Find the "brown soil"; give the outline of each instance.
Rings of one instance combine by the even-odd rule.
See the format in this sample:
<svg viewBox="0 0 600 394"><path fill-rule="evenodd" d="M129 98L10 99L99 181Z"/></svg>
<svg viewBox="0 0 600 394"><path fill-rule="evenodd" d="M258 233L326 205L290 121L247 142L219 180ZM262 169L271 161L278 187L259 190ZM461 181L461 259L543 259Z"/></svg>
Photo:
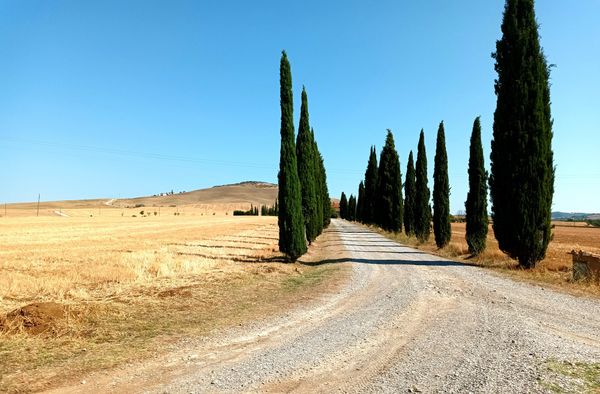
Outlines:
<svg viewBox="0 0 600 394"><path fill-rule="evenodd" d="M9 312L6 316L0 323L0 330L9 332L22 331L32 335L49 334L55 333L59 323L68 317L68 309L64 305L53 302L44 302L40 303L33 303Z"/></svg>

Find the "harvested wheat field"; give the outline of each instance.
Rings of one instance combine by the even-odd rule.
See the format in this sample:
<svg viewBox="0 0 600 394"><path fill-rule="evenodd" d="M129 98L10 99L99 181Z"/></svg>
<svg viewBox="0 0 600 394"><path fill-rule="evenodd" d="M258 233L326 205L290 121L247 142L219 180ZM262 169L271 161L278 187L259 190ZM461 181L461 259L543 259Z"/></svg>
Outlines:
<svg viewBox="0 0 600 394"><path fill-rule="evenodd" d="M6 217L0 225L0 391L28 391L44 389L87 372L113 366L166 351L170 345L187 337L207 334L221 327L230 326L281 310L293 299L304 299L315 291L315 286L332 286L332 266L315 267L284 263L277 251L278 231L276 217L257 217L205 216L198 212L181 215L141 216L102 215L90 217L74 209L71 217Z"/></svg>
<svg viewBox="0 0 600 394"><path fill-rule="evenodd" d="M398 240L403 243L449 258L458 259L470 263L486 266L514 276L515 278L535 281L557 286L577 294L583 294L600 295L600 287L593 283L579 282L575 284L572 280L572 256L568 253L574 250L582 250L594 253L600 253L600 229L580 223L554 222L553 239L549 245L545 259L540 262L534 270L520 270L516 261L511 259L499 250L498 244L493 234L492 225L489 226L487 249L479 256L475 258L469 257L468 246L465 239L466 229L466 223L452 223L452 239L449 245L441 250L437 248L432 233L427 244L419 244L415 238L408 238L402 234L398 235L387 234L387 236Z"/></svg>

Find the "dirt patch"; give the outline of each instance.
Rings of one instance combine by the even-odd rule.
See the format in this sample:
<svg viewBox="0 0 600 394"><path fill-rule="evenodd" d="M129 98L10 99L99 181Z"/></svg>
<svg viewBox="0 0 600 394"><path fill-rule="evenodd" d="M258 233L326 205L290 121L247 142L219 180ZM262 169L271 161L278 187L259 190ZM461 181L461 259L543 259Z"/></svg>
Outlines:
<svg viewBox="0 0 600 394"><path fill-rule="evenodd" d="M187 297L192 296L192 291L190 290L191 286L181 286L183 287L179 287L166 290L160 292L156 295L160 298L165 298L179 296L183 297Z"/></svg>
<svg viewBox="0 0 600 394"><path fill-rule="evenodd" d="M33 335L48 334L52 334L56 332L57 324L68 316L68 311L67 307L61 304L53 302L43 302L41 303L33 303L9 312L6 317L0 320L0 330L7 332L16 332L21 331Z"/></svg>

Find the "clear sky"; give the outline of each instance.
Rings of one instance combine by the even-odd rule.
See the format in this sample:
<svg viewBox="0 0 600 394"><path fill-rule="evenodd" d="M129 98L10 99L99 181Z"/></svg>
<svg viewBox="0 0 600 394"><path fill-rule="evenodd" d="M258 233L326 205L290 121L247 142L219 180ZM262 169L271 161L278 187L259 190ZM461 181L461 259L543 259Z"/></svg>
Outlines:
<svg viewBox="0 0 600 394"><path fill-rule="evenodd" d="M280 117L279 100L279 58L285 48L291 61L295 100L295 116L298 120L301 88L305 84L309 97L310 120L325 159L331 195L355 193L366 168L370 144L382 148L386 127L393 130L404 175L409 151L416 150L420 128L425 128L430 175L432 171L437 125L445 120L449 168L452 213L463 209L467 191L467 167L469 138L474 118L481 114L485 155L488 166L493 112L495 108L493 58L504 4L503 0L355 1L150 1L144 0L60 1L0 0L0 202L33 201L40 192L43 200L127 197L193 189L247 180L277 181ZM599 25L600 4L599 0L544 0L536 3L542 41L549 63L557 64L552 73L552 108L554 120L554 148L557 171L554 210L600 212L600 74Z"/></svg>

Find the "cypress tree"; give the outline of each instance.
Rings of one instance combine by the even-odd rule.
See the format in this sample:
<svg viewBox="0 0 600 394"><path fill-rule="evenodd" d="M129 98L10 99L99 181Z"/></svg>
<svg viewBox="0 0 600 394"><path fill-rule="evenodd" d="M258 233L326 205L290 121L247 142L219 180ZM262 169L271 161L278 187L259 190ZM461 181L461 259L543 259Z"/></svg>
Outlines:
<svg viewBox="0 0 600 394"><path fill-rule="evenodd" d="M383 230L398 232L402 230L403 214L402 186L399 159L396 151L392 132L388 128L385 144L381 152L379 166L377 176L377 194L376 213L377 223Z"/></svg>
<svg viewBox="0 0 600 394"><path fill-rule="evenodd" d="M279 231L279 250L288 256L291 260L295 260L307 251L304 224L302 213L301 187L298 173L294 133L292 81L290 65L285 52L283 50L280 65L280 79L281 133L280 167L278 175L278 181L279 189L278 193L279 211L278 219Z"/></svg>
<svg viewBox="0 0 600 394"><path fill-rule="evenodd" d="M314 139L309 124L308 101L306 91L303 86L301 98L301 110L299 128L296 145L297 153L298 173L300 180L302 200L302 210L306 232L306 237L309 243L312 243L319 233L319 225L317 217L317 189L316 191L317 174L314 143Z"/></svg>
<svg viewBox="0 0 600 394"><path fill-rule="evenodd" d="M339 205L340 215L341 218L343 219L347 219L348 205L348 201L346 196L344 192L342 192Z"/></svg>
<svg viewBox="0 0 600 394"><path fill-rule="evenodd" d="M406 176L405 187L404 216L404 223L405 233L409 236L415 235L415 203L416 197L415 172L413 156L413 152L410 151L408 160Z"/></svg>
<svg viewBox="0 0 600 394"><path fill-rule="evenodd" d="M321 196L323 215L323 228L326 228L330 223L332 211L331 203L331 199L329 195L326 172L322 155L318 153L318 157L319 173L321 181ZM316 151L318 152L318 146Z"/></svg>
<svg viewBox="0 0 600 394"><path fill-rule="evenodd" d="M318 180L317 185L318 189L317 196L319 207L319 212L322 222L320 228L320 232L329 225L331 216L331 201L328 190L326 173L323 158L318 148L317 140L314 140L314 146ZM313 137L314 135L314 129L313 131Z"/></svg>
<svg viewBox="0 0 600 394"><path fill-rule="evenodd" d="M364 222L367 224L375 224L375 218L377 195L377 178L378 168L376 150L374 146L371 146L367 169L365 173L365 192L364 215Z"/></svg>
<svg viewBox="0 0 600 394"><path fill-rule="evenodd" d="M323 201L324 185L323 170L321 166L321 156L314 135L314 129L311 128L311 134L313 163L315 180L315 199L316 209L315 224L317 232L317 236L321 234L324 227L324 212Z"/></svg>
<svg viewBox="0 0 600 394"><path fill-rule="evenodd" d="M480 119L478 116L474 122L470 143L470 152L468 168L469 186L469 190L465 204L466 212L466 239L471 255L477 256L485 249L488 230L487 195L487 172L484 166L484 159L481 138L481 132Z"/></svg>
<svg viewBox="0 0 600 394"><path fill-rule="evenodd" d="M356 220L360 222L364 222L364 212L365 192L364 183L362 180L359 184L358 193L357 203L357 207Z"/></svg>
<svg viewBox="0 0 600 394"><path fill-rule="evenodd" d="M439 126L438 131L436 145L436 152L434 160L433 212L433 224L435 240L438 248L442 248L448 244L451 238L451 230L449 200L450 190L448 175L448 165L445 138L444 122L442 121Z"/></svg>
<svg viewBox="0 0 600 394"><path fill-rule="evenodd" d="M533 0L506 0L502 25L502 37L496 44L496 51L493 56L498 77L495 82L497 105L494 115L493 136L491 154L490 192L492 204L493 229L501 250L519 261L520 267L531 268L544 257L551 238L551 208L554 189L554 171L552 145L552 124L550 104L549 71L545 56L539 42L538 25L536 21Z"/></svg>
<svg viewBox="0 0 600 394"><path fill-rule="evenodd" d="M351 221L355 221L356 219L356 198L355 196L351 194L348 203L347 219Z"/></svg>
<svg viewBox="0 0 600 394"><path fill-rule="evenodd" d="M415 204L414 208L415 216L415 234L421 243L429 239L431 224L430 192L428 186L427 165L427 161L424 137L424 131L421 130L419 141L415 173Z"/></svg>

